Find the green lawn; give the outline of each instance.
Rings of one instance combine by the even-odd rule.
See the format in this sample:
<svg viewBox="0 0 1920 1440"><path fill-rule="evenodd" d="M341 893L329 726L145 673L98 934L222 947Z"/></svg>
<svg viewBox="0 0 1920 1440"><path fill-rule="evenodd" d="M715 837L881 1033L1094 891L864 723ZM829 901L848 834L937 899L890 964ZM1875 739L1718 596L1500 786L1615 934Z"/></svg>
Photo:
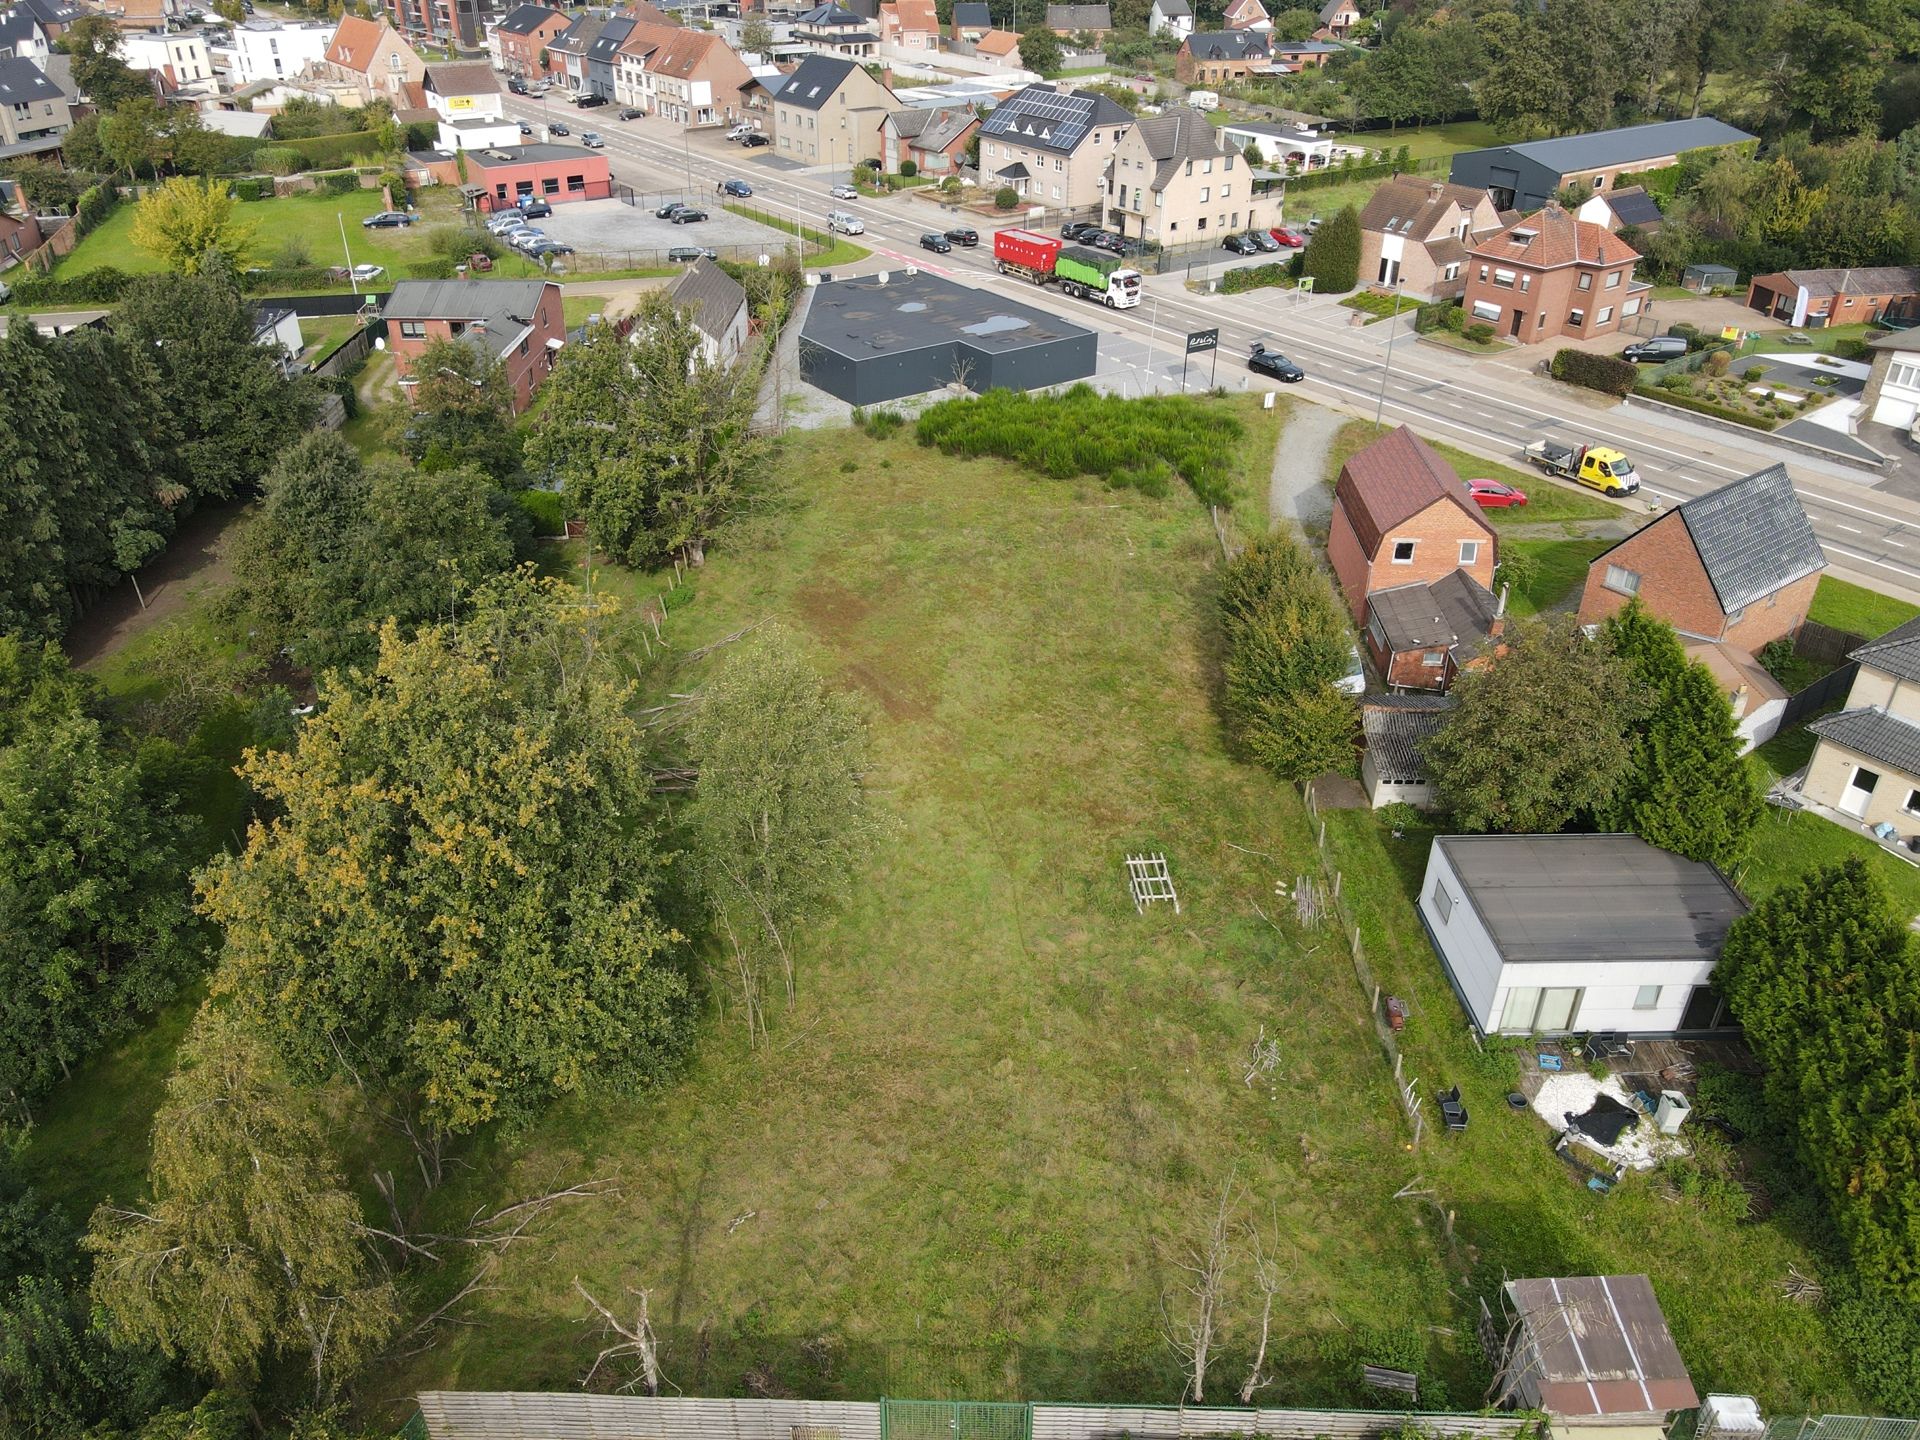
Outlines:
<svg viewBox="0 0 1920 1440"><path fill-rule="evenodd" d="M1349 205L1358 210L1363 208L1383 182L1378 178L1345 181L1319 188L1299 190L1287 197L1283 204L1285 223L1301 227L1314 218L1327 219Z"/></svg>
<svg viewBox="0 0 1920 1440"><path fill-rule="evenodd" d="M1368 291L1363 291L1347 297L1340 302L1343 306L1365 313L1370 317L1365 323L1370 324L1390 316L1418 309L1422 302L1407 296L1395 296Z"/></svg>
<svg viewBox="0 0 1920 1440"><path fill-rule="evenodd" d="M817 245L826 245L826 249L808 255L804 262L805 266L812 268L851 264L868 257L872 252L835 232L826 233L803 226L798 221L752 207L734 203L725 203L722 208L788 234L800 236Z"/></svg>
<svg viewBox="0 0 1920 1440"><path fill-rule="evenodd" d="M1759 329L1759 340L1745 347L1745 353L1775 353L1798 354L1831 353L1841 341L1864 339L1885 332L1864 323L1793 331L1790 326ZM1791 332L1808 336L1809 344L1786 344L1782 338Z"/></svg>
<svg viewBox="0 0 1920 1440"><path fill-rule="evenodd" d="M1512 1275L1648 1274L1698 1390L1755 1394L1770 1413L1803 1413L1806 1406L1859 1414L1844 1351L1817 1308L1791 1303L1778 1288L1790 1265L1815 1274L1819 1263L1785 1204L1771 1218L1733 1224L1667 1187L1659 1175L1632 1174L1604 1198L1587 1190L1551 1154L1549 1133L1535 1116L1508 1111L1502 1097L1516 1079L1512 1058L1480 1054L1468 1037L1466 1021L1414 910L1433 831L1395 820L1404 837L1396 840L1379 817L1365 811L1327 813L1329 851L1362 931L1369 963L1384 990L1407 1001L1410 1014L1402 1040L1406 1072L1425 1094L1459 1083L1472 1120L1467 1133L1435 1137L1422 1146L1416 1166L1442 1206L1455 1210L1465 1261L1457 1268L1466 1289L1485 1289ZM1717 1138L1696 1132L1693 1143L1713 1153Z"/></svg>
<svg viewBox="0 0 1920 1440"><path fill-rule="evenodd" d="M1831 627L1875 638L1920 614L1920 606L1823 574L1807 618Z"/></svg>
<svg viewBox="0 0 1920 1440"><path fill-rule="evenodd" d="M1373 131L1341 137L1344 142L1366 145L1393 154L1402 146L1407 146L1412 161L1449 156L1461 151L1494 147L1508 143L1513 137L1482 121L1465 121L1433 126L1402 129L1395 132Z"/></svg>
<svg viewBox="0 0 1920 1440"><path fill-rule="evenodd" d="M1752 838L1747 860L1736 868L1732 878L1751 899L1761 899L1778 885L1812 869L1858 856L1879 873L1908 915L1920 915L1920 869L1890 855L1866 834L1815 814L1785 811L1770 807Z"/></svg>
<svg viewBox="0 0 1920 1440"><path fill-rule="evenodd" d="M1612 519L1624 514L1621 508L1584 489L1555 481L1535 471L1520 469L1476 456L1445 442L1421 436L1463 478L1488 478L1520 488L1529 496L1527 506L1483 510L1483 514L1498 530L1515 526ZM1384 432L1370 421L1352 420L1343 425L1330 449L1326 482L1331 486L1347 458Z"/></svg>
<svg viewBox="0 0 1920 1440"><path fill-rule="evenodd" d="M1551 608L1577 591L1584 583L1592 560L1615 542L1604 539L1530 539L1504 541L1501 550L1502 556L1525 555L1538 563L1538 575L1525 591L1514 591L1510 598L1509 612L1517 617L1525 617Z"/></svg>

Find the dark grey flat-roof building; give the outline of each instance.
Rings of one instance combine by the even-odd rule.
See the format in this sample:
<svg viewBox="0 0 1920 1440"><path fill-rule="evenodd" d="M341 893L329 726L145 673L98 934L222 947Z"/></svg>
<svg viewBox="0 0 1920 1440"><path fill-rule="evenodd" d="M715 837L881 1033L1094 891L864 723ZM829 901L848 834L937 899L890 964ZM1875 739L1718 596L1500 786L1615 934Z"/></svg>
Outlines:
<svg viewBox="0 0 1920 1440"><path fill-rule="evenodd" d="M1709 1032L1728 1023L1709 982L1729 928L1749 907L1718 869L1651 846L1634 834L1591 835L1448 835L1433 840L1418 910L1459 998L1480 1033L1535 1034L1611 1031L1647 1038Z"/></svg>
<svg viewBox="0 0 1920 1440"><path fill-rule="evenodd" d="M923 272L896 272L823 283L813 289L799 339L802 379L846 402L864 406L924 393L958 382L977 393L996 388L1030 390L1090 377L1096 366L1095 332L1044 311Z"/></svg>
<svg viewBox="0 0 1920 1440"><path fill-rule="evenodd" d="M1583 182L1599 193L1612 188L1621 175L1661 168L1688 151L1739 144L1756 139L1752 135L1707 116L1562 137L1458 153L1452 158L1450 182L1489 191L1498 209L1536 210L1566 185Z"/></svg>

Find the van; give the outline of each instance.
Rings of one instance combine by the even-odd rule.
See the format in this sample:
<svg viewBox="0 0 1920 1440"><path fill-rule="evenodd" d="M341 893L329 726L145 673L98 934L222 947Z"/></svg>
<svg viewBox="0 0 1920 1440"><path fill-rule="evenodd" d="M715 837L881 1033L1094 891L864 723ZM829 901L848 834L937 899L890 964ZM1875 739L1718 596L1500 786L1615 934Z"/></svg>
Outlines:
<svg viewBox="0 0 1920 1440"><path fill-rule="evenodd" d="M1622 358L1634 362L1664 362L1682 358L1688 353L1688 341L1682 336L1659 336L1628 345L1622 352Z"/></svg>
<svg viewBox="0 0 1920 1440"><path fill-rule="evenodd" d="M848 235L864 234L864 224L862 220L849 212L841 210L828 211L827 220L829 230Z"/></svg>

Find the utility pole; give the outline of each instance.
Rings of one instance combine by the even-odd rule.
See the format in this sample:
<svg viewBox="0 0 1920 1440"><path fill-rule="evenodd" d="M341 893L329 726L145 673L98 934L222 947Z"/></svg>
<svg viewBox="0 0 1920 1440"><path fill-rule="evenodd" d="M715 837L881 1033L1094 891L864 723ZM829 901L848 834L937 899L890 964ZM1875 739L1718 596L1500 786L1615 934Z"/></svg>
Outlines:
<svg viewBox="0 0 1920 1440"><path fill-rule="evenodd" d="M346 233L344 226L343 212L337 210L336 215L339 225L345 259L350 281L352 292L357 299L359 294Z"/></svg>

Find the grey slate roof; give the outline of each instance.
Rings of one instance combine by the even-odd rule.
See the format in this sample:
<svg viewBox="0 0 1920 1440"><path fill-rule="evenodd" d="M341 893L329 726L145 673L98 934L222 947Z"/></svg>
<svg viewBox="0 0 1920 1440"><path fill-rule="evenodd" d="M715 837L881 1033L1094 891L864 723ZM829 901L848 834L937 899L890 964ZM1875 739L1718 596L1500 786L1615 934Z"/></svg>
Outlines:
<svg viewBox="0 0 1920 1440"><path fill-rule="evenodd" d="M794 18L794 24L812 27L863 27L867 22L865 18L829 0Z"/></svg>
<svg viewBox="0 0 1920 1440"><path fill-rule="evenodd" d="M963 0L952 7L953 25L958 28L987 30L992 28L992 23L989 5L985 3L976 3L976 0Z"/></svg>
<svg viewBox="0 0 1920 1440"><path fill-rule="evenodd" d="M1154 7L1164 17L1169 19L1192 18L1192 12L1187 0L1155 0Z"/></svg>
<svg viewBox="0 0 1920 1440"><path fill-rule="evenodd" d="M61 90L35 65L25 58L11 57L0 60L0 104L12 105L63 98Z"/></svg>
<svg viewBox="0 0 1920 1440"><path fill-rule="evenodd" d="M563 13L541 5L524 3L515 6L495 27L499 31L523 35L530 34L542 24Z"/></svg>
<svg viewBox="0 0 1920 1440"><path fill-rule="evenodd" d="M1062 95L1048 84L1029 85L992 109L983 124L983 134L1062 154L1071 154L1085 137L1097 128L1135 124L1135 117L1107 97L1079 90Z"/></svg>
<svg viewBox="0 0 1920 1440"><path fill-rule="evenodd" d="M1824 297L1839 294L1870 295L1902 295L1920 292L1920 267L1906 266L1833 268L1813 270L1789 270L1784 272L1790 281L1805 288L1811 297Z"/></svg>
<svg viewBox="0 0 1920 1440"><path fill-rule="evenodd" d="M1578 961L1614 964L1650 960L1711 961L1717 958L1729 927L1749 906L1716 868L1655 848L1633 834L1592 835L1452 835L1432 841L1450 861L1470 903L1482 920L1506 963Z"/></svg>
<svg viewBox="0 0 1920 1440"><path fill-rule="evenodd" d="M1825 558L1783 465L1776 464L1681 505L1677 512L1686 526L1725 613L1730 614L1825 566Z"/></svg>
<svg viewBox="0 0 1920 1440"><path fill-rule="evenodd" d="M1845 748L1901 771L1910 777L1920 777L1920 728L1871 707L1846 710L1823 717L1807 726L1810 732Z"/></svg>
<svg viewBox="0 0 1920 1440"><path fill-rule="evenodd" d="M1752 140L1756 137L1711 117L1695 117L1521 143L1502 148L1563 175L1666 156L1700 148L1730 145Z"/></svg>
<svg viewBox="0 0 1920 1440"><path fill-rule="evenodd" d="M1643 187L1631 186L1608 192L1605 197L1609 207L1622 224L1642 227L1663 223L1664 217L1657 204Z"/></svg>
<svg viewBox="0 0 1920 1440"><path fill-rule="evenodd" d="M1219 131L1198 111L1186 106L1169 106L1159 116L1142 116L1136 124L1136 133L1144 142L1150 156L1158 163L1150 189L1159 192L1187 160L1215 158L1234 155L1234 149L1221 141Z"/></svg>
<svg viewBox="0 0 1920 1440"><path fill-rule="evenodd" d="M1185 44L1192 58L1204 60L1235 60L1265 57L1270 53L1268 38L1263 32L1249 30L1237 31L1195 32L1186 38Z"/></svg>
<svg viewBox="0 0 1920 1440"><path fill-rule="evenodd" d="M711 339L717 340L724 335L747 302L745 289L716 262L703 258L682 273L671 288L671 297L676 305L692 309L695 326Z"/></svg>
<svg viewBox="0 0 1920 1440"><path fill-rule="evenodd" d="M586 55L591 62L607 64L613 63L621 45L632 31L636 22L631 17L616 15L607 18L586 48Z"/></svg>
<svg viewBox="0 0 1920 1440"><path fill-rule="evenodd" d="M1049 4L1046 8L1045 26L1050 30L1073 32L1084 30L1107 30L1113 27L1110 4Z"/></svg>
<svg viewBox="0 0 1920 1440"><path fill-rule="evenodd" d="M1494 596L1464 571L1457 570L1433 583L1414 583L1372 593L1367 596L1369 618L1378 618L1390 649L1396 653L1438 648L1453 650L1463 659L1475 654L1488 638L1497 607Z"/></svg>
<svg viewBox="0 0 1920 1440"><path fill-rule="evenodd" d="M913 141L912 148L927 152L942 151L972 126L976 118L970 107L911 107L890 113L889 123L900 138Z"/></svg>
<svg viewBox="0 0 1920 1440"><path fill-rule="evenodd" d="M1337 14L1344 8L1345 0L1326 0L1325 4L1321 7L1318 13L1318 18L1323 25L1330 25Z"/></svg>
<svg viewBox="0 0 1920 1440"><path fill-rule="evenodd" d="M1865 645L1856 648L1849 657L1868 667L1884 672L1904 680L1920 682L1920 617L1904 623Z"/></svg>
<svg viewBox="0 0 1920 1440"><path fill-rule="evenodd" d="M1370 697L1362 705L1362 727L1368 752L1381 779L1390 784L1421 784L1428 780L1423 754L1425 742L1441 729L1457 702L1453 697L1436 695L1387 695Z"/></svg>
<svg viewBox="0 0 1920 1440"><path fill-rule="evenodd" d="M31 14L44 25L70 24L76 21L86 13L83 8L66 0L14 0L18 7Z"/></svg>
<svg viewBox="0 0 1920 1440"><path fill-rule="evenodd" d="M487 322L484 335L469 331L464 337L496 357L510 348L527 332L547 282L536 280L408 280L396 282L381 313L389 322L406 319L430 319Z"/></svg>
<svg viewBox="0 0 1920 1440"><path fill-rule="evenodd" d="M583 12L575 17L566 28L549 43L549 50L568 53L583 54L598 30L600 20L589 13Z"/></svg>
<svg viewBox="0 0 1920 1440"><path fill-rule="evenodd" d="M803 59L797 68L790 73L778 92L779 102L810 111L821 109L857 67L853 60L822 54L812 54Z"/></svg>
<svg viewBox="0 0 1920 1440"><path fill-rule="evenodd" d="M12 7L0 9L0 46L19 47L30 42L45 43L44 33L35 17L24 10Z"/></svg>

